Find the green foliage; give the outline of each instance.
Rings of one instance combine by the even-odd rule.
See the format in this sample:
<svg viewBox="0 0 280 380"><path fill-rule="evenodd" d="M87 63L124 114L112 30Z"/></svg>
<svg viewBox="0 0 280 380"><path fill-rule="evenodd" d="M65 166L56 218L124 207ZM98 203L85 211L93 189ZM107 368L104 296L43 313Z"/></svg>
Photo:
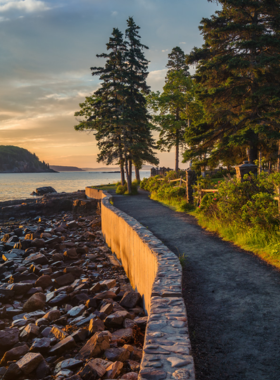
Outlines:
<svg viewBox="0 0 280 380"><path fill-rule="evenodd" d="M13 146L8 146L0 145L0 171L7 172L38 172L42 171L45 172L50 171L48 172L53 172L53 170L49 168L49 164L40 161L36 154L32 154L27 150L19 147Z"/></svg>
<svg viewBox="0 0 280 380"><path fill-rule="evenodd" d="M217 193L208 193L203 197L198 211L205 217L219 220L228 225L234 225L244 229L251 228L258 230L263 230L269 233L279 228L280 221L277 201L274 200L274 196L275 188L278 184L280 175L270 175L263 173L257 177L253 175L246 175L243 182L239 182L236 178L227 179L219 183L217 189ZM196 187L196 197L198 197L200 189L209 187L209 179L200 179Z"/></svg>
<svg viewBox="0 0 280 380"><path fill-rule="evenodd" d="M262 150L268 160L273 159L269 152L276 149L275 144L280 137L280 126L279 122L280 106L280 46L279 33L280 29L279 8L279 1L244 0L240 1L224 0L218 0L222 8L209 18L202 18L200 29L205 41L202 48L194 48L188 58L187 63L197 65L195 79L197 86L197 95L203 106L205 113L205 118L203 122L196 125L188 132L187 141L190 148L186 154L185 159L196 157L206 159L207 165L213 165L221 161L226 165L239 164L247 155L250 162L257 158L257 149Z"/></svg>
<svg viewBox="0 0 280 380"><path fill-rule="evenodd" d="M139 182L136 180L134 180L131 185L131 193L128 192L128 187L126 182L125 185L118 185L116 189L116 194L123 195L137 195L138 193L138 186Z"/></svg>

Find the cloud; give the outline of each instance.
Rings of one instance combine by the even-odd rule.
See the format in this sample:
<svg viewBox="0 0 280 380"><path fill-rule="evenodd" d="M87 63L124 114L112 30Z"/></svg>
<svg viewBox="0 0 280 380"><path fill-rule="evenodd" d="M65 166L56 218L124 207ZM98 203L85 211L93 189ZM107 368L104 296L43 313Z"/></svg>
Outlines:
<svg viewBox="0 0 280 380"><path fill-rule="evenodd" d="M110 14L113 16L117 16L118 14L118 12L116 11L114 11Z"/></svg>
<svg viewBox="0 0 280 380"><path fill-rule="evenodd" d="M185 42L180 42L180 44L185 45L187 43Z"/></svg>
<svg viewBox="0 0 280 380"><path fill-rule="evenodd" d="M1 5L0 6L0 12L7 12L12 10L16 10L23 11L30 13L30 12L43 11L50 9L43 1L37 0L18 0L10 1L5 0L0 2L5 4Z"/></svg>
<svg viewBox="0 0 280 380"><path fill-rule="evenodd" d="M164 49L166 50L162 50L163 53L168 52L168 49Z"/></svg>

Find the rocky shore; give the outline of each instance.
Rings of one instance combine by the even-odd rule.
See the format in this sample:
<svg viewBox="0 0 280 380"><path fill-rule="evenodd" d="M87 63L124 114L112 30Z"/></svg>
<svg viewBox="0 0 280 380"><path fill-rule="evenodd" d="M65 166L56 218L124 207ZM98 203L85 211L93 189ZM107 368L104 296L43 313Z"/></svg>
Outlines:
<svg viewBox="0 0 280 380"><path fill-rule="evenodd" d="M71 201L71 211L65 210L66 202L62 213L54 213L55 208L45 205L47 201L58 205L62 200L59 196L45 199L35 211L37 215L23 217L25 207L33 208L34 204L4 205L7 209L5 215L11 220L5 221L2 212L3 222L0 226L0 372L0 379L10 380L37 379L66 379L73 380L118 379L136 380L138 376L147 319L142 308L140 295L132 289L122 267L112 254L104 242L100 228L100 215L93 211L94 203L88 203L84 198L84 194L80 194L80 199L72 200L76 197L69 197L69 209ZM11 210L16 207L19 212L10 218ZM37 216L40 210L42 215Z"/></svg>

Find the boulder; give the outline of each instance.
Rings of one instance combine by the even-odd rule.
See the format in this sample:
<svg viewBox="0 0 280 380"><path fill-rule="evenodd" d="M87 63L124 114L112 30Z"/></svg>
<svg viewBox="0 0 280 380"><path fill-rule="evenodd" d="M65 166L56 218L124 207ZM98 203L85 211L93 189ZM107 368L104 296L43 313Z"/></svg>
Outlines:
<svg viewBox="0 0 280 380"><path fill-rule="evenodd" d="M28 374L34 371L38 366L43 359L43 356L39 353L28 353L25 355L16 363L19 368L24 374Z"/></svg>
<svg viewBox="0 0 280 380"><path fill-rule="evenodd" d="M52 309L54 310L51 310L42 317L46 319L47 319L51 322L60 318L61 314L62 313L58 310Z"/></svg>
<svg viewBox="0 0 280 380"><path fill-rule="evenodd" d="M0 331L0 339L1 349L4 349L12 347L17 343L19 342L19 330L16 328L7 328L5 329Z"/></svg>
<svg viewBox="0 0 280 380"><path fill-rule="evenodd" d="M105 326L103 321L98 318L94 318L96 319L91 319L89 325L88 330L90 334L93 334L97 332L103 331L105 330Z"/></svg>
<svg viewBox="0 0 280 380"><path fill-rule="evenodd" d="M88 340L86 344L82 347L77 356L78 359L85 359L96 356L100 355L101 353L110 347L110 333L106 331L102 331L104 332L97 332Z"/></svg>
<svg viewBox="0 0 280 380"><path fill-rule="evenodd" d="M4 379L7 380L14 380L19 378L23 373L16 363L11 363L13 364L10 364L7 370L4 375Z"/></svg>
<svg viewBox="0 0 280 380"><path fill-rule="evenodd" d="M119 361L123 362L129 359L130 353L131 352L127 349L122 347L118 347L118 348L113 347L105 350L104 355L107 359L114 362L115 361Z"/></svg>
<svg viewBox="0 0 280 380"><path fill-rule="evenodd" d="M107 369L106 378L109 379L115 379L120 373L123 367L123 363L121 361L117 361L108 366Z"/></svg>
<svg viewBox="0 0 280 380"><path fill-rule="evenodd" d="M8 351L7 350L1 360L0 365L7 365L5 364L9 361L17 360L24 355L29 351L29 347L25 344L24 343L23 345L13 348Z"/></svg>
<svg viewBox="0 0 280 380"><path fill-rule="evenodd" d="M45 308L46 298L45 294L41 293L35 293L26 301L23 307L23 310L26 311L34 311Z"/></svg>
<svg viewBox="0 0 280 380"><path fill-rule="evenodd" d="M74 338L70 336L68 336L68 337L62 340L50 349L49 354L52 355L59 355L63 353L67 350L71 349L76 346Z"/></svg>
<svg viewBox="0 0 280 380"><path fill-rule="evenodd" d="M44 186L46 187L42 187L36 188L36 190L35 195L40 196L42 196L46 194L53 193L57 193L57 192L53 187L49 186Z"/></svg>
<svg viewBox="0 0 280 380"><path fill-rule="evenodd" d="M20 338L25 341L30 340L39 335L39 327L32 323L30 323L21 331Z"/></svg>
<svg viewBox="0 0 280 380"><path fill-rule="evenodd" d="M31 352L38 352L42 354L46 354L48 351L49 350L51 341L50 338L46 337L42 337L44 338L36 338L33 343L30 349Z"/></svg>
<svg viewBox="0 0 280 380"><path fill-rule="evenodd" d="M127 318L131 317L129 313L126 311L118 311L108 316L107 317L105 320L105 326L108 327L119 327L123 325L123 322L125 318Z"/></svg>
<svg viewBox="0 0 280 380"><path fill-rule="evenodd" d="M75 248L72 248L68 249L68 250L64 252L64 257L69 260L77 260L79 257L77 253Z"/></svg>
<svg viewBox="0 0 280 380"><path fill-rule="evenodd" d="M55 279L55 282L58 287L62 287L73 283L75 281L75 277L70 273L67 273L67 274L60 276Z"/></svg>
<svg viewBox="0 0 280 380"><path fill-rule="evenodd" d="M51 276L47 275L43 275L37 279L35 283L35 286L38 287L42 287L44 289L48 287L52 284L52 280Z"/></svg>
<svg viewBox="0 0 280 380"><path fill-rule="evenodd" d="M35 373L36 377L36 379L43 379L47 377L50 373L51 372L50 368L48 364L45 360L42 360L39 364L37 368Z"/></svg>
<svg viewBox="0 0 280 380"><path fill-rule="evenodd" d="M25 259L25 263L29 264L30 263L38 264L43 265L48 264L49 262L45 255L41 253L35 253L30 255Z"/></svg>
<svg viewBox="0 0 280 380"><path fill-rule="evenodd" d="M128 308L134 308L141 299L141 295L137 292L133 291L128 291L127 293L126 291L120 302L120 305L123 307Z"/></svg>

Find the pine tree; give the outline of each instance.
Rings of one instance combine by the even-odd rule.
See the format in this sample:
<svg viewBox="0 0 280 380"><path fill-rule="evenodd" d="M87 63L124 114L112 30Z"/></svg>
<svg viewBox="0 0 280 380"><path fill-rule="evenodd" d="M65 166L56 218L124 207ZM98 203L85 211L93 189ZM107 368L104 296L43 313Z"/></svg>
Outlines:
<svg viewBox="0 0 280 380"><path fill-rule="evenodd" d="M201 49L194 48L188 59L189 64L198 63L195 80L200 84L200 97L206 112L206 124L197 129L197 134L194 138L199 149L213 155L217 149L227 149L231 147L242 147L246 148L248 159L251 163L258 158L258 149L262 149L262 140L280 139L279 117L280 111L280 15L279 0L219 0L223 10L218 11L209 19L202 19L200 29L203 35L205 43Z"/></svg>
<svg viewBox="0 0 280 380"><path fill-rule="evenodd" d="M149 93L150 89L146 82L148 74L148 61L145 57L144 50L149 48L140 42L140 38L139 31L140 27L136 25L133 18L129 17L127 21L127 28L125 32L126 40L126 46L127 50L125 54L126 69L125 78L125 119L127 124L125 140L126 143L124 151L126 174L127 178L128 192L131 192L132 163L134 163L136 168L136 173L141 167L144 161L155 164L159 163L153 151L156 147L151 130L150 117L147 110L146 101L144 94Z"/></svg>
<svg viewBox="0 0 280 380"><path fill-rule="evenodd" d="M169 59L167 65L168 70L166 76L165 83L162 93L153 93L151 97L154 111L158 111L158 114L154 116L154 123L158 126L160 131L158 145L162 151L169 151L175 146L175 170L179 171L179 149L185 145L185 140L184 135L189 124L189 120L186 115L188 103L190 102L190 97L192 86L192 81L189 72L189 68L185 61L186 59L185 55L180 47L174 47L168 57Z"/></svg>
<svg viewBox="0 0 280 380"><path fill-rule="evenodd" d="M91 67L92 75L99 75L101 82L101 86L91 97L87 97L85 102L80 104L81 110L74 115L85 118L74 128L77 130L94 130L95 137L100 150L97 160L99 162L104 162L108 165L116 162L120 165L121 177L121 183L124 184L124 148L123 131L124 127L122 102L124 94L124 80L123 75L125 68L124 55L126 48L123 39L123 34L116 28L114 28L107 47L108 53L104 53L96 56L107 59L104 67Z"/></svg>

